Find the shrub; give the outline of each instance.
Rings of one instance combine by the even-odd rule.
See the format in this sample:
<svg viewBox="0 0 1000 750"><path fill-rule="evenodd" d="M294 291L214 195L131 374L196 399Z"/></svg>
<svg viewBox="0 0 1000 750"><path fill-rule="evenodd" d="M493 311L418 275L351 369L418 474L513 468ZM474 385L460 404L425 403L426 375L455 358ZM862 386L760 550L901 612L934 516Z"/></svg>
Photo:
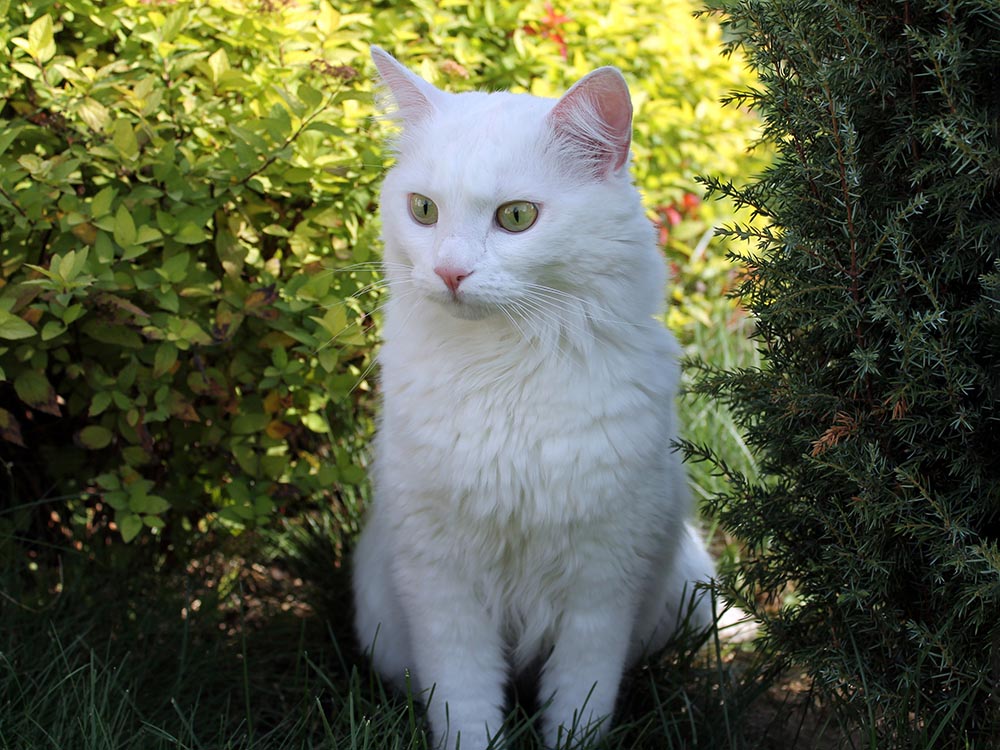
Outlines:
<svg viewBox="0 0 1000 750"><path fill-rule="evenodd" d="M0 142L0 200L4 284L0 294L5 452L23 465L21 495L41 496L52 482L57 493L87 497L54 506L65 522L84 527L111 519L127 542L147 529L177 537L201 525L207 514L233 529L253 525L297 498L322 497L340 485L359 483L358 448L366 429L365 392L357 388L372 339L351 296L362 291L371 274L332 273L331 268L372 258L374 229L364 219L373 209L380 156L367 132L369 95L348 63L358 57L351 26L325 5L323 13L256 9L215 2L141 7L130 3L71 2L11 5L5 21L9 64L0 68L8 123Z"/></svg>
<svg viewBox="0 0 1000 750"><path fill-rule="evenodd" d="M126 541L138 538L183 549L185 541L220 527L238 531L320 502L345 502L363 481L365 444L372 428L370 374L380 292L371 265L377 255L376 192L383 160L381 124L373 119L366 47L371 40L389 48L435 83L451 90L509 88L554 95L597 64L620 63L633 82L637 102L636 173L663 226L663 240L678 263L692 256L724 283L719 251L705 253L712 224L731 213L731 206L699 204L692 175L702 171L744 172L754 163L741 153L756 121L744 111L722 111L715 100L744 76L739 63L717 57L718 25L693 19L688 2L589 3L566 16L539 2L441 7L421 2L375 8L365 3L178 2L54 0L16 4L0 0L4 131L0 141L0 457L9 468L11 493L22 500L47 499L41 515L26 511L0 516L8 531L41 520L82 538L113 526ZM673 313L681 326L704 301ZM354 506L343 512L345 529L355 522Z"/></svg>
<svg viewBox="0 0 1000 750"><path fill-rule="evenodd" d="M752 268L740 290L755 316L766 364L761 368L708 374L699 389L730 402L769 479L757 483L737 475L731 490L714 501L724 523L748 542L751 551L728 581L766 623L765 654L805 665L821 689L861 728L867 747L988 747L1000 734L996 697L1000 682L1000 429L1000 189L1000 115L995 84L1000 68L995 33L1000 17L996 2L852 4L743 0L730 9L730 25L765 86L737 98L759 109L778 152L775 164L761 179L742 189L715 180L715 190L751 207L772 222L765 228L730 227L727 234L756 243L740 257Z"/></svg>

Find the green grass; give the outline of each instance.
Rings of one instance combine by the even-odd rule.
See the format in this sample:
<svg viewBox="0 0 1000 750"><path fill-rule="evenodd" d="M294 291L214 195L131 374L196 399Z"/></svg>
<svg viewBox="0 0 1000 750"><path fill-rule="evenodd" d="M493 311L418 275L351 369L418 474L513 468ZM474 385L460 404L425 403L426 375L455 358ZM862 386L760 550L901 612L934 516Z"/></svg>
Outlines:
<svg viewBox="0 0 1000 750"><path fill-rule="evenodd" d="M316 577L288 590L266 578L278 572L286 582L305 572L241 563L231 591L220 594L218 588L231 566L157 580L146 574L125 578L108 570L90 569L37 609L5 601L0 650L0 748L106 749L206 748L427 748L419 708L402 696L387 694L354 649L349 635L346 572L331 565L307 572ZM663 661L629 675L617 724L602 748L743 747L734 728L744 708L730 698L736 677L727 663L688 644L679 644ZM512 725L516 748L537 747L537 737L522 713ZM17 587L9 571L3 579L5 595ZM282 610L291 597L299 606ZM302 556L317 559L316 548Z"/></svg>

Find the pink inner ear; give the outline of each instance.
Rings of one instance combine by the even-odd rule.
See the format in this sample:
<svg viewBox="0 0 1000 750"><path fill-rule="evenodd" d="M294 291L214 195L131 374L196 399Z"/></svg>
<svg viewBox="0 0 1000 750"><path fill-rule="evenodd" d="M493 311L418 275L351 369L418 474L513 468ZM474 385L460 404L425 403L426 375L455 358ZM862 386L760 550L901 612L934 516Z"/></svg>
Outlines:
<svg viewBox="0 0 1000 750"><path fill-rule="evenodd" d="M415 122L431 114L434 108L429 97L429 90L434 88L410 71L389 54L374 44L371 49L371 55L379 74L382 83L388 91L392 101L404 121Z"/></svg>
<svg viewBox="0 0 1000 750"><path fill-rule="evenodd" d="M631 136L632 106L626 82L617 69L606 67L594 71L583 78L568 91L556 105L549 116L552 125L558 136L570 146L570 159L574 156L584 161L595 177L602 178L622 168L628 161Z"/></svg>

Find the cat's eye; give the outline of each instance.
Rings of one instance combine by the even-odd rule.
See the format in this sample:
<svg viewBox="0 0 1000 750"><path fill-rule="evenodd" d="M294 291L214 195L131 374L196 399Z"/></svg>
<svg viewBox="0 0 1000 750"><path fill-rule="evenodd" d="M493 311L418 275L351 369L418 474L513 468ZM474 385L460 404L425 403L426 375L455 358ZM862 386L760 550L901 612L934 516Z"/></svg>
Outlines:
<svg viewBox="0 0 1000 750"><path fill-rule="evenodd" d="M423 225L432 225L437 223L438 219L438 209L435 203L427 197L417 193L411 193L409 196L409 212L414 220Z"/></svg>
<svg viewBox="0 0 1000 750"><path fill-rule="evenodd" d="M500 227L511 232L521 232L531 227L536 221L538 214L538 205L528 201L513 201L502 205L496 211L496 220Z"/></svg>

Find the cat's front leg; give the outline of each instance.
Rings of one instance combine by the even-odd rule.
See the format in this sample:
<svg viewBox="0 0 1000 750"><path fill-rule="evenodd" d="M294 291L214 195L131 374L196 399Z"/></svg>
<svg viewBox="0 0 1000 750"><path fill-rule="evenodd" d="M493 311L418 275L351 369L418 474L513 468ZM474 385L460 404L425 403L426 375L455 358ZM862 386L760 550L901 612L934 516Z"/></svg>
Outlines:
<svg viewBox="0 0 1000 750"><path fill-rule="evenodd" d="M634 609L622 581L582 584L569 599L560 621L553 650L543 669L540 696L543 702L549 701L543 720L544 737L548 748L576 747L605 733L609 729L628 649L628 638L634 618Z"/></svg>
<svg viewBox="0 0 1000 750"><path fill-rule="evenodd" d="M498 628L474 593L473 587L460 570L414 565L404 570L401 584L412 634L417 681L423 690L435 747L445 750L454 750L457 744L464 750L483 750L488 746L499 747L501 743L498 739L503 721L504 693L508 669Z"/></svg>

